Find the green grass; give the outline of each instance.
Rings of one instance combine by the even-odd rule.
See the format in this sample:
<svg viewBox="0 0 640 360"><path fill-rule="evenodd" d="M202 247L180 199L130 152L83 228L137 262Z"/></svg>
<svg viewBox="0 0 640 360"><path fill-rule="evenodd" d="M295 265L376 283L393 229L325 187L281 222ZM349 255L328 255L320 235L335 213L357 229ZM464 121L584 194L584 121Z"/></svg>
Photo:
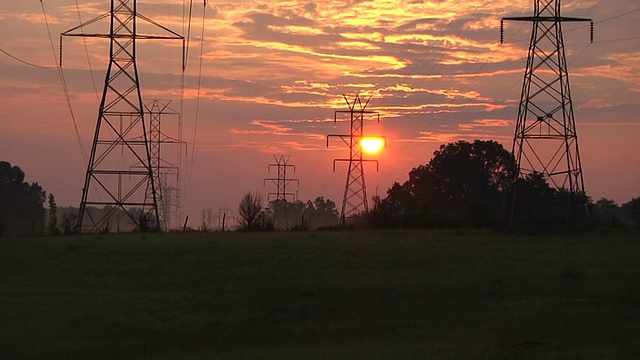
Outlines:
<svg viewBox="0 0 640 360"><path fill-rule="evenodd" d="M512 237L471 232L389 231L381 232L335 232L176 234L43 238L0 238L0 359L209 359L633 359L640 353L640 244L637 234L563 237Z"/></svg>

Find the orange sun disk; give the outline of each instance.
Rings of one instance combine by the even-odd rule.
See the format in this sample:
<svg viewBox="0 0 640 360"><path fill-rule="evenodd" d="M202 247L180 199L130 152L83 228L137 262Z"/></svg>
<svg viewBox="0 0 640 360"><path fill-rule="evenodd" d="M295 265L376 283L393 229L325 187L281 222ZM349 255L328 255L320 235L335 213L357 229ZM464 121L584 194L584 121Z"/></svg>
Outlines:
<svg viewBox="0 0 640 360"><path fill-rule="evenodd" d="M364 137L366 138L362 138L360 145L364 152L370 153L373 154L380 152L384 145L384 140L383 138L373 137L368 137L370 138Z"/></svg>

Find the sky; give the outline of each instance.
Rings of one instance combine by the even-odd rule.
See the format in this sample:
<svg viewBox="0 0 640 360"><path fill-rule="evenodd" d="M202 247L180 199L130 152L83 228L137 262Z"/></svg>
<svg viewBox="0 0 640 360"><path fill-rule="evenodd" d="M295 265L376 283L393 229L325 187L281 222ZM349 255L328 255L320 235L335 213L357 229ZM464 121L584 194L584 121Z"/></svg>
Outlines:
<svg viewBox="0 0 640 360"><path fill-rule="evenodd" d="M187 154L179 158L177 148L162 150L179 166L183 185L183 215L197 216L205 208L237 210L241 197L250 190L266 195L277 190L263 179L274 177L274 156L287 155L296 172L287 175L300 180L286 188L304 202L321 195L341 205L346 177L346 164L333 165L333 159L348 157L348 149L335 140L327 148L326 135L349 133L347 121L334 122L334 111L347 109L343 95L371 97L368 109L380 113L380 122L366 120L365 133L386 136L388 146L379 154L367 158L379 160L379 171L373 164L364 165L368 196L384 195L393 182L406 182L410 169L427 163L440 145L460 140L496 140L510 151L531 30L530 23L506 23L504 45L499 42L500 19L505 16L532 16L534 0L433 0L318 0L296 1L268 0L194 1L190 23L186 0L138 0L138 12L189 38L185 72L182 68L182 42L173 40L140 41L137 58L143 99L171 101L170 107L183 114L181 131L176 120L169 119L163 129L187 142ZM91 146L108 58L108 39L64 38L62 72L58 71L60 33L109 11L109 0L3 0L0 4L0 158L24 169L28 182L37 182L55 196L59 206L79 206L86 168L85 153ZM640 196L640 49L640 5L634 0L577 0L563 2L563 15L592 18L595 23L595 42L590 44L588 23L564 24L564 33L586 193L594 199L607 198L622 204ZM93 32L108 32L108 22L92 24ZM69 96L67 102L60 75L62 74ZM141 25L141 31L154 31Z"/></svg>

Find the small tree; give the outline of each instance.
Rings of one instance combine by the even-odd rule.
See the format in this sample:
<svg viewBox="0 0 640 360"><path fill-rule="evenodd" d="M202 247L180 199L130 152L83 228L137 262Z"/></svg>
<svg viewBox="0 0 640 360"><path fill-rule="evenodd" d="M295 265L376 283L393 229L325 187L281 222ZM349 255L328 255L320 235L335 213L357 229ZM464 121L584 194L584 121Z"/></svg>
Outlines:
<svg viewBox="0 0 640 360"><path fill-rule="evenodd" d="M61 234L60 230L58 226L57 209L57 205L53 194L49 194L48 198L49 214L49 219L48 232L50 236L56 236Z"/></svg>
<svg viewBox="0 0 640 360"><path fill-rule="evenodd" d="M274 229L289 229L294 228L299 229L304 227L304 225L301 221L305 207L304 202L298 201L290 202L286 200L276 200L270 201L266 210L267 221L272 221Z"/></svg>
<svg viewBox="0 0 640 360"><path fill-rule="evenodd" d="M249 230L255 230L261 227L260 223L263 203L262 195L256 192L255 193L247 192L243 197L239 205L240 226L244 229Z"/></svg>
<svg viewBox="0 0 640 360"><path fill-rule="evenodd" d="M310 229L316 229L321 227L336 226L339 220L339 212L337 211L335 203L331 200L320 196L313 201L309 201L306 203L303 215Z"/></svg>
<svg viewBox="0 0 640 360"><path fill-rule="evenodd" d="M62 217L62 221L63 227L62 232L64 235L68 235L76 233L77 228L76 230L77 215L73 214L69 214L67 215L63 215Z"/></svg>
<svg viewBox="0 0 640 360"><path fill-rule="evenodd" d="M149 231L150 227L149 226L149 217L145 214L140 214L138 218L138 230L142 233L150 232ZM107 221L107 229L109 225Z"/></svg>

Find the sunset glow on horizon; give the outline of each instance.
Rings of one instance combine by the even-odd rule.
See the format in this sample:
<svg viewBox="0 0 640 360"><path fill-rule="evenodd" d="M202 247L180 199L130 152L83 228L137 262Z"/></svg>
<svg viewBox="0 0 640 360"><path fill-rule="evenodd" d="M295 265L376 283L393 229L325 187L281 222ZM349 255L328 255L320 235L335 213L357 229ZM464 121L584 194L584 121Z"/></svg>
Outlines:
<svg viewBox="0 0 640 360"><path fill-rule="evenodd" d="M274 155L291 155L302 201L322 195L340 204L344 186L345 171L332 171L332 159L344 157L344 147L325 148L326 135L348 133L348 122L332 118L336 110L348 110L342 95L372 96L367 109L381 114L380 124L366 120L366 133L386 135L377 152L381 172L366 171L368 188L383 197L393 182L405 182L410 169L428 162L439 145L460 140L496 140L510 152L530 37L531 24L511 23L505 26L505 44L498 43L501 17L532 15L532 0L498 1L307 0L303 1L239 0L194 2L192 21L185 18L190 3L185 0L140 0L137 11L180 34L190 33L186 71L182 73L182 41L138 41L138 65L143 101L162 99L183 117L168 119L163 129L187 143L188 151L180 161L186 215L207 208L235 208L246 191L270 192L262 184ZM78 206L86 169L85 153L91 146L108 58L109 40L92 38L65 38L61 73L56 67L60 57L58 39L60 33L109 11L109 0L74 1L68 0L27 1L11 0L0 3L0 93L0 158L24 169L28 182L39 182L63 206ZM604 197L622 203L640 196L640 144L636 139L640 126L640 36L640 7L636 1L563 0L563 15L595 19L595 43L589 44L589 27L583 24L563 25L572 94L587 194L596 200ZM108 32L108 20L90 25L93 32ZM149 33L158 30L141 20L139 32ZM368 151L369 140L362 139L363 150Z"/></svg>

